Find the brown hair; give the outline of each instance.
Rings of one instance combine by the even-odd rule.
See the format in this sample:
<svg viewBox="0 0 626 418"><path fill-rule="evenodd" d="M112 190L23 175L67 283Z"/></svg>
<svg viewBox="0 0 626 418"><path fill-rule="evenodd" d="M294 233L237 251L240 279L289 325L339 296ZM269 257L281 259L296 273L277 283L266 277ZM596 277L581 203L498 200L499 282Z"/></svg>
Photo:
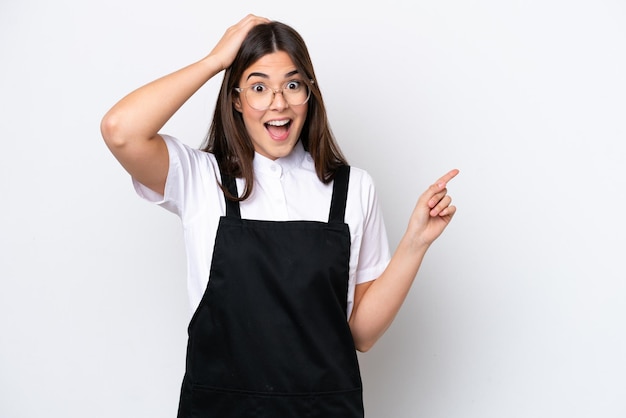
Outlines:
<svg viewBox="0 0 626 418"><path fill-rule="evenodd" d="M242 116L233 106L233 95L238 93L234 90L245 70L262 57L273 52L282 51L287 53L311 90L311 96L309 100L307 116L300 135L300 140L313 159L318 178L325 183L329 183L333 178L338 167L347 163L331 131L321 93L307 48L301 36L291 26L274 21L266 24L257 25L249 32L231 66L226 69L218 97L212 122L208 133L200 149L214 154L222 171L234 177L244 178L246 186L241 197L226 195L233 200L244 200L250 196L254 181L253 165L254 147L245 127Z"/></svg>

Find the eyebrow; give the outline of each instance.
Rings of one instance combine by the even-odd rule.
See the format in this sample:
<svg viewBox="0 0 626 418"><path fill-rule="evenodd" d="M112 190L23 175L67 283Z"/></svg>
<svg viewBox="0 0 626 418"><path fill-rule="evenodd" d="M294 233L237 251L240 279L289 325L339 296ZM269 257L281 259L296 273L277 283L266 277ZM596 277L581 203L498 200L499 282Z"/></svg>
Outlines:
<svg viewBox="0 0 626 418"><path fill-rule="evenodd" d="M267 74L258 72L252 72L254 73L250 73L246 79L247 80L248 80L252 77L259 77L267 79L269 79L269 77ZM291 77L299 73L298 70L293 70L293 71L286 73L284 77L287 78Z"/></svg>

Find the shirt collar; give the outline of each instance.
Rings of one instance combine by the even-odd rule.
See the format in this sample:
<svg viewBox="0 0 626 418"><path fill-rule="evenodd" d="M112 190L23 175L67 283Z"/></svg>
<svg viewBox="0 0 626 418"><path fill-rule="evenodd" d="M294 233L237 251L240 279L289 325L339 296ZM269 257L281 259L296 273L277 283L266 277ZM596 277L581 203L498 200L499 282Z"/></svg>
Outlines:
<svg viewBox="0 0 626 418"><path fill-rule="evenodd" d="M272 160L256 152L255 153L253 161L253 167L255 172L262 173L277 173L277 165L280 169L280 173L284 173L301 166L307 154L300 140L298 141L290 154L284 157Z"/></svg>

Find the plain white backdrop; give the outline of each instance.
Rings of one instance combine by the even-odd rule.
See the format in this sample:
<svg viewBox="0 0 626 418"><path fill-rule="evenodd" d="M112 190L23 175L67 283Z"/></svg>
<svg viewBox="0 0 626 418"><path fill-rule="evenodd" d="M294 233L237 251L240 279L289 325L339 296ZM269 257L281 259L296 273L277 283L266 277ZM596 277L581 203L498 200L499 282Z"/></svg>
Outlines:
<svg viewBox="0 0 626 418"><path fill-rule="evenodd" d="M397 244L418 194L447 170L458 167L462 172L449 186L459 210L453 222L430 251L403 308L389 331L370 352L359 356L364 378L366 413L369 418L626 417L626 223L624 213L626 205L626 5L622 0L426 1L345 2L141 0L78 1L2 0L0 7L0 361L0 418L175 417L184 364L188 313L182 233L177 217L134 196L130 179L106 149L99 132L100 119L115 102L132 89L205 56L228 27L250 12L292 24L307 41L334 131L351 164L368 170L377 182L392 247ZM219 75L194 96L162 130L198 147L207 129L220 81Z"/></svg>

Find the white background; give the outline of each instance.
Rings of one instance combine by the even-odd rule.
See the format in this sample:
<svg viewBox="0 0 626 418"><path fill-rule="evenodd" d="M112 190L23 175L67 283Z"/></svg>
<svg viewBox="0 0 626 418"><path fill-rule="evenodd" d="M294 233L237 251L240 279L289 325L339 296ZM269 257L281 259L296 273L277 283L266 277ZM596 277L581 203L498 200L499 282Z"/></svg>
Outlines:
<svg viewBox="0 0 626 418"><path fill-rule="evenodd" d="M393 248L397 244L418 194L451 167L462 170L449 189L460 211L429 253L407 300L392 327L371 351L361 356L368 418L626 417L626 274L625 259L626 157L626 4L620 0L542 0L520 1L472 0L354 2L109 0L97 2L70 0L2 0L0 7L0 341L0 418L44 417L175 417L184 364L188 313L182 235L178 218L135 197L129 178L107 150L98 132L100 119L115 102L132 89L205 56L228 27L250 11L293 25L307 41L334 131L351 164L368 170L376 180ZM198 147L208 127L221 77L215 78L193 97L163 130Z"/></svg>

